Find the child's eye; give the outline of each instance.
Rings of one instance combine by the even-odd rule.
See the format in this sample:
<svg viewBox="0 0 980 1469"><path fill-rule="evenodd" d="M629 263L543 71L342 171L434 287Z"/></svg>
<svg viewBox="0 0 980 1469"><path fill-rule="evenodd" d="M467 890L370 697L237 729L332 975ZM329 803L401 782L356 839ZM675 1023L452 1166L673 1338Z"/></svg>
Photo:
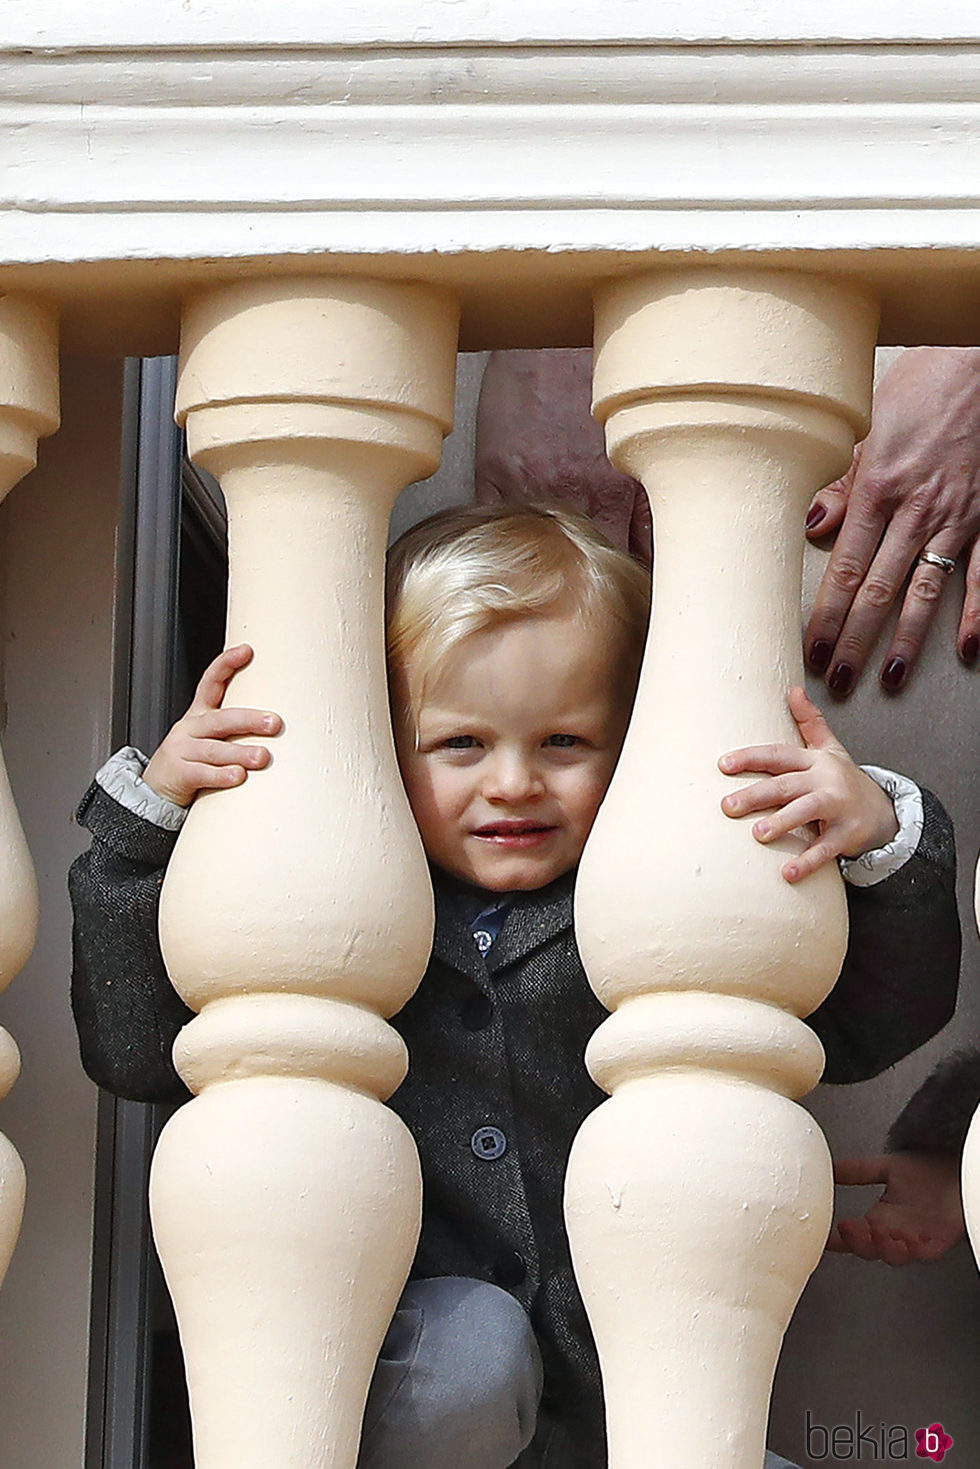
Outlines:
<svg viewBox="0 0 980 1469"><path fill-rule="evenodd" d="M442 742L443 748L454 750L463 750L477 748L479 743L476 738L470 735L458 735L449 737Z"/></svg>
<svg viewBox="0 0 980 1469"><path fill-rule="evenodd" d="M573 748L580 743L580 737L566 733L556 733L546 739L545 744L556 748L568 749Z"/></svg>

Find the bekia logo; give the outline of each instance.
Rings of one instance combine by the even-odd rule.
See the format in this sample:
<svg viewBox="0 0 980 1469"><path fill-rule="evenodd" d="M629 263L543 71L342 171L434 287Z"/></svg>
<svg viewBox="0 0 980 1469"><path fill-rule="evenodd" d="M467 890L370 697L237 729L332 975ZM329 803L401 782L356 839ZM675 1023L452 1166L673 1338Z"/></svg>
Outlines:
<svg viewBox="0 0 980 1469"><path fill-rule="evenodd" d="M859 1409L852 1424L824 1425L813 1421L808 1409L806 1415L806 1453L812 1461L850 1462L859 1461L908 1463L913 1444L906 1426L866 1423ZM937 1421L930 1426L914 1430L915 1457L941 1463L953 1446L953 1439Z"/></svg>
<svg viewBox="0 0 980 1469"><path fill-rule="evenodd" d="M944 1430L941 1424L937 1422L926 1428L917 1429L915 1435L917 1444L916 1453L917 1457L930 1459L936 1462L941 1462L948 1451L953 1445L953 1440Z"/></svg>

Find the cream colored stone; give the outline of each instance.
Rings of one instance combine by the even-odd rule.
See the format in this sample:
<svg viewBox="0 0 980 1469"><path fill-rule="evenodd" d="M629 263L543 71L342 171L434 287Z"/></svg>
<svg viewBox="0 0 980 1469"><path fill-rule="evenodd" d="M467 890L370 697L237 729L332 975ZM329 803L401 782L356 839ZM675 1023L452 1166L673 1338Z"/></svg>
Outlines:
<svg viewBox="0 0 980 1469"><path fill-rule="evenodd" d="M414 1253L420 1217L420 1176L414 1144L399 1118L379 1104L405 1076L405 1046L382 1018L405 1004L422 975L432 942L432 898L424 855L398 774L391 737L384 664L383 579L387 520L399 489L434 470L452 415L457 312L452 299L429 288L359 279L244 282L191 300L185 312L178 405L193 457L222 481L230 519L229 643L251 642L255 660L234 679L227 702L277 710L285 722L269 767L235 790L206 794L195 802L168 870L161 903L161 942L174 985L200 1014L179 1037L175 1053L181 1074L199 1095L167 1125L154 1159L151 1200L155 1234L176 1308L188 1370L198 1469L347 1469L355 1464L364 1399L379 1347Z"/></svg>
<svg viewBox="0 0 980 1469"><path fill-rule="evenodd" d="M36 463L37 439L58 428L58 343L56 313L32 299L14 295L0 295L0 500ZM28 959L34 945L38 919L38 896L34 869L3 761L0 755L0 991L6 988ZM6 1271L20 1229L25 1193L25 1173L19 1157L7 1139L0 1134L0 1282ZM0 1099L7 1094L19 1071L19 1055L14 1041L0 1028Z"/></svg>
<svg viewBox="0 0 980 1469"><path fill-rule="evenodd" d="M15 1247L22 1218L26 1186L25 1170L19 1156L9 1141L0 1133L0 1284L2 1282ZM16 1079L20 1068L20 1059L16 1045L8 1033L0 1027L0 1099L6 1096Z"/></svg>
<svg viewBox="0 0 980 1469"><path fill-rule="evenodd" d="M980 1262L980 1110L974 1116L964 1144L961 1178L961 1191L966 1229L975 1258Z"/></svg>
<svg viewBox="0 0 980 1469"><path fill-rule="evenodd" d="M961 1177L961 1190L966 1227L975 1258L980 1264L980 1110L974 1116L964 1146ZM980 863L978 863L975 877L974 908L977 923L980 927Z"/></svg>
<svg viewBox="0 0 980 1469"><path fill-rule="evenodd" d="M57 316L53 308L29 296L0 293L0 499L36 464L37 439L55 432L59 425Z"/></svg>
<svg viewBox="0 0 980 1469"><path fill-rule="evenodd" d="M573 1147L566 1187L566 1211L575 1267L597 1339L604 1375L612 1469L760 1469L769 1392L784 1329L827 1236L831 1198L830 1159L819 1128L791 1101L813 1086L822 1068L822 1048L802 1022L831 989L846 946L846 910L840 878L832 865L794 888L781 879L780 866L803 844L793 837L765 849L718 807L731 782L715 763L724 751L749 743L799 740L784 701L791 685L802 682L799 617L804 508L811 492L844 469L869 416L876 309L865 295L838 283L790 273L704 269L650 275L609 285L597 292L595 404L614 463L646 483L654 510L656 553L654 613L634 716L620 763L583 858L576 894L578 943L594 989L613 1014L587 1050L591 1074L614 1096L587 1119Z"/></svg>

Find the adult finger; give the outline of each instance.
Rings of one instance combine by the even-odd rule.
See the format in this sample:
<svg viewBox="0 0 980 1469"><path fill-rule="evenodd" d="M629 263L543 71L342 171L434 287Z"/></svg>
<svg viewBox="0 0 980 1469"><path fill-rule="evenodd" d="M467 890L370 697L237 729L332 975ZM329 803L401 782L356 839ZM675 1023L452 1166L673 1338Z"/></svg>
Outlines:
<svg viewBox="0 0 980 1469"><path fill-rule="evenodd" d="M805 655L809 666L815 673L824 674L830 665L837 640L855 596L862 585L880 544L888 521L888 510L858 490L852 490L847 513L820 584L804 637Z"/></svg>
<svg viewBox="0 0 980 1469"><path fill-rule="evenodd" d="M975 664L980 653L980 534L973 541L966 565L964 599L957 639L959 655L963 662L970 666Z"/></svg>
<svg viewBox="0 0 980 1469"><path fill-rule="evenodd" d="M872 1224L871 1229L872 1242L877 1250L879 1259L891 1266L896 1267L909 1264L912 1257L907 1239L884 1226Z"/></svg>
<svg viewBox="0 0 980 1469"><path fill-rule="evenodd" d="M895 602L900 598L909 569L921 547L924 531L897 516L887 530L853 599L837 636L832 655L826 669L826 682L831 691L839 697L846 696L857 681Z"/></svg>
<svg viewBox="0 0 980 1469"><path fill-rule="evenodd" d="M938 1235L920 1235L908 1242L912 1258L918 1261L933 1261L939 1259L950 1250L956 1241L950 1237Z"/></svg>
<svg viewBox="0 0 980 1469"><path fill-rule="evenodd" d="M838 1159L834 1163L834 1174L835 1182L847 1186L857 1186L888 1183L890 1159L887 1155L872 1155L859 1157Z"/></svg>
<svg viewBox="0 0 980 1469"><path fill-rule="evenodd" d="M872 1241L870 1227L866 1218L839 1221L837 1229L844 1250L868 1261L872 1261L878 1259L875 1245Z"/></svg>
<svg viewBox="0 0 980 1469"><path fill-rule="evenodd" d="M896 629L879 674L880 683L889 692L896 692L903 686L921 651L927 634L938 609L950 574L949 570L920 558L913 571ZM955 563L963 539L938 536L929 542L927 552Z"/></svg>
<svg viewBox="0 0 980 1469"><path fill-rule="evenodd" d="M234 674L249 663L253 656L253 650L249 644L239 644L225 650L215 658L205 671L198 684L188 713L200 713L207 709L217 709L221 704L228 685Z"/></svg>
<svg viewBox="0 0 980 1469"><path fill-rule="evenodd" d="M838 529L845 516L849 497L860 458L861 446L857 445L851 465L843 476L824 487L813 496L805 518L805 529L808 536L816 541Z"/></svg>

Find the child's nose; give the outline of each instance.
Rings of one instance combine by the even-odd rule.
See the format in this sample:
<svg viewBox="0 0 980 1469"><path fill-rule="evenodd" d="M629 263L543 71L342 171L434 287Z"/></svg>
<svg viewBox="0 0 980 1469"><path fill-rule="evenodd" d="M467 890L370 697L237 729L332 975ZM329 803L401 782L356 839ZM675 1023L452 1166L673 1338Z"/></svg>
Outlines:
<svg viewBox="0 0 980 1469"><path fill-rule="evenodd" d="M533 761L516 754L502 752L495 759L488 774L487 797L492 800L515 801L525 799L540 793L542 786L540 774Z"/></svg>

